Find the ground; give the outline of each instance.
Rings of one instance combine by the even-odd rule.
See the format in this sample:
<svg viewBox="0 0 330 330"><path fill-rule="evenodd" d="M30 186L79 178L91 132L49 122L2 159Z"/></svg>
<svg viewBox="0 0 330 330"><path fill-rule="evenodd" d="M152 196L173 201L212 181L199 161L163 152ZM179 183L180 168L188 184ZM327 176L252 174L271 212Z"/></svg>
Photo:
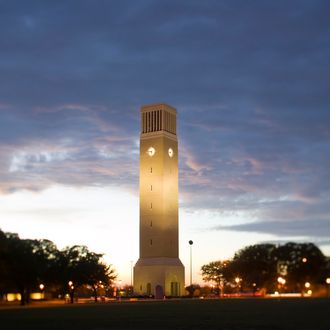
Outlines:
<svg viewBox="0 0 330 330"><path fill-rule="evenodd" d="M9 308L0 307L0 328L4 330L11 329L19 330L40 329L100 330L111 329L209 329L236 330L272 330L279 329L302 330L321 330L330 329L330 299L317 299L308 298L304 299L233 299L211 300L190 300L186 299L180 300L100 303L94 304L56 305L51 306L41 305L42 307L37 306Z"/></svg>

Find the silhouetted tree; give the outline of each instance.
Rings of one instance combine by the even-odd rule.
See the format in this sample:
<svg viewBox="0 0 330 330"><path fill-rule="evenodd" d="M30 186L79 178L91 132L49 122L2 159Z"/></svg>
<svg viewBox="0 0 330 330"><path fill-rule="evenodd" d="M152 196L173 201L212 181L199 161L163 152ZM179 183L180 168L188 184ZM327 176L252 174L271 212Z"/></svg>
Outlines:
<svg viewBox="0 0 330 330"><path fill-rule="evenodd" d="M220 290L228 283L233 276L233 274L230 260L227 260L223 261L217 261L211 262L208 264L202 266L201 268L203 279L204 281L213 282L214 282L220 294Z"/></svg>
<svg viewBox="0 0 330 330"><path fill-rule="evenodd" d="M317 246L311 243L296 243L290 242L281 246L276 249L276 253L277 261L284 267L286 275L287 285L290 290L296 290L303 291L305 282L323 283L322 272L326 266L326 258Z"/></svg>
<svg viewBox="0 0 330 330"><path fill-rule="evenodd" d="M259 244L246 247L236 252L233 259L229 261L220 261L212 262L201 267L203 279L207 281L214 281L218 286L221 281L234 285L235 276L240 279L239 285L254 291L258 288L264 288L269 291L273 291L277 285L277 276L284 276L286 282L285 286L289 291L303 290L305 282L310 282L324 284L326 277L329 277L330 271L327 259L323 254L318 247L311 243L287 243L287 244L276 246L272 244Z"/></svg>
<svg viewBox="0 0 330 330"><path fill-rule="evenodd" d="M92 289L97 302L97 288L100 286L107 288L116 277L114 270L111 266L106 265L102 260L103 255L92 252L90 252L86 246L72 246L60 251L53 242L44 239L40 240L20 239L17 234L7 233L3 233L0 229L0 291L6 292L10 289L16 288L21 295L21 304L23 305L29 301L29 295L32 290L38 288L41 283L49 287L56 285L61 286L64 291L69 290L72 303L74 299L74 293L77 287L84 285L89 285Z"/></svg>
<svg viewBox="0 0 330 330"><path fill-rule="evenodd" d="M45 276L48 262L47 256L44 250L43 241L36 240L22 239L21 240L17 234L6 233L6 251L3 260L4 260L5 274L7 282L12 283L17 289L21 295L21 304L23 305L29 301L29 295L32 289L36 287L39 282L43 281Z"/></svg>
<svg viewBox="0 0 330 330"><path fill-rule="evenodd" d="M242 286L246 288L254 291L258 288L271 288L276 283L277 273L276 261L274 253L276 246L272 244L259 244L246 247L236 252L231 264L232 274L236 277L240 278Z"/></svg>
<svg viewBox="0 0 330 330"><path fill-rule="evenodd" d="M80 246L76 245L74 246L65 248L65 249L59 252L57 260L57 266L58 278L61 282L65 291L66 287L69 291L71 303L74 303L74 293L79 286L85 285L89 285L92 289L94 293L95 301L97 301L97 289L98 285L109 286L116 276L111 266L107 266L102 260L103 255L92 252L90 252L86 246Z"/></svg>

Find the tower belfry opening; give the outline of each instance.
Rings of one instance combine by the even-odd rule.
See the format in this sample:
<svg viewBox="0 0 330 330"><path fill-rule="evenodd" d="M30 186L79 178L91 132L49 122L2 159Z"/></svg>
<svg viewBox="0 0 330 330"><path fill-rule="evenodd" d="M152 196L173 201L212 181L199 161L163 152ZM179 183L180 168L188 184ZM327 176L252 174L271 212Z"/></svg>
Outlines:
<svg viewBox="0 0 330 330"><path fill-rule="evenodd" d="M184 294L184 267L179 258L178 217L178 144L176 132L176 109L166 104L155 104L141 107L140 163L140 257L134 268L134 292L143 295L154 295L157 299L165 296L178 296Z"/></svg>

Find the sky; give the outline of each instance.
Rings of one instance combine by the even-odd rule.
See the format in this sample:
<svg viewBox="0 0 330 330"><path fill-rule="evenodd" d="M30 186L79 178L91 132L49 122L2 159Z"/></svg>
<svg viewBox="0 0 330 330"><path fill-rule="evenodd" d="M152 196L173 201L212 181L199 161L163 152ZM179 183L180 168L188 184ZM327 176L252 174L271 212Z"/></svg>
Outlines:
<svg viewBox="0 0 330 330"><path fill-rule="evenodd" d="M112 0L0 1L0 228L4 231L18 233L21 238L48 238L60 248L75 244L86 245L94 252L105 253L105 260L113 265L123 283L131 283L131 268L138 258L139 196L139 110L142 105L165 102L176 108L178 113L180 217L180 257L186 268L186 283L189 277L189 240L193 240L193 282L201 282L200 266L211 261L233 257L236 251L248 245L269 242L280 244L290 241L316 243L326 255L330 255L330 42L329 1L207 0L203 1L189 0Z"/></svg>

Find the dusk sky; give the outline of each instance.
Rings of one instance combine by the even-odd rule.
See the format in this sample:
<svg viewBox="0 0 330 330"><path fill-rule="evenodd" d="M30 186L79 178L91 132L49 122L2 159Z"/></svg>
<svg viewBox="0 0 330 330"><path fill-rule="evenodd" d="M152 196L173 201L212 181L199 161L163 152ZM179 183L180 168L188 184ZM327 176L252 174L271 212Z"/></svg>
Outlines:
<svg viewBox="0 0 330 330"><path fill-rule="evenodd" d="M186 280L189 275L189 240L193 239L194 281L201 282L200 267L207 262L232 257L235 251L247 245L268 242L284 243L290 241L316 243L326 255L330 254L330 2L326 0L226 1L112 0L0 1L0 227L3 231L16 232L23 238L48 238L60 248L75 244L87 245L92 251L106 253L105 259L114 265L122 281L129 283L131 262L138 260L139 192L139 110L142 105L164 102L176 108L178 113L180 219L180 257L186 267Z"/></svg>

